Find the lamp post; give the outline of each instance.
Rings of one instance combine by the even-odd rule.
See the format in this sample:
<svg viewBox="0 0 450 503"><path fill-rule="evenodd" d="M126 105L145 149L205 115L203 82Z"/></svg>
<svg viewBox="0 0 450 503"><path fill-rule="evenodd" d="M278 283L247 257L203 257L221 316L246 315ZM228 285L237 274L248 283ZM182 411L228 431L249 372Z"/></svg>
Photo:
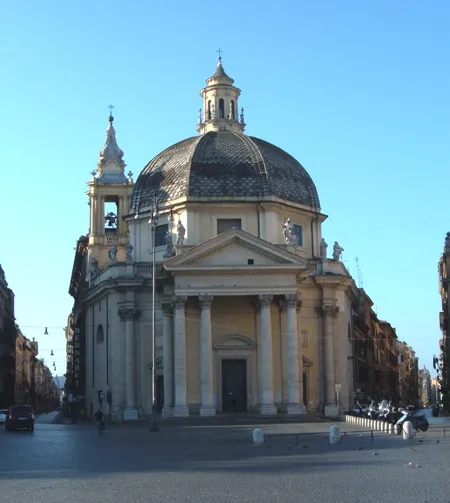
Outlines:
<svg viewBox="0 0 450 503"><path fill-rule="evenodd" d="M153 206L149 222L152 239L152 361L151 365L152 387L152 413L150 425L150 432L159 432L159 426L157 422L156 384L156 356L155 352L156 348L156 322L155 318L156 306L156 232L158 224L159 212L157 196L154 196Z"/></svg>

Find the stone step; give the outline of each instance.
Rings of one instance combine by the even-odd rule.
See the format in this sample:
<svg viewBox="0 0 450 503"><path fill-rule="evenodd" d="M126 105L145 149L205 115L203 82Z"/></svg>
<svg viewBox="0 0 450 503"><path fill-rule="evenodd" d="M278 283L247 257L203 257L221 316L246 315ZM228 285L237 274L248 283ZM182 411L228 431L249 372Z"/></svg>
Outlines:
<svg viewBox="0 0 450 503"><path fill-rule="evenodd" d="M159 419L159 424L179 424L202 425L225 425L234 424L247 425L258 424L303 423L326 422L330 420L319 414L289 415L283 414L279 414L275 416L264 416L247 414L243 415L237 414L224 415L220 414L212 417L206 417L194 416L175 418L163 418Z"/></svg>

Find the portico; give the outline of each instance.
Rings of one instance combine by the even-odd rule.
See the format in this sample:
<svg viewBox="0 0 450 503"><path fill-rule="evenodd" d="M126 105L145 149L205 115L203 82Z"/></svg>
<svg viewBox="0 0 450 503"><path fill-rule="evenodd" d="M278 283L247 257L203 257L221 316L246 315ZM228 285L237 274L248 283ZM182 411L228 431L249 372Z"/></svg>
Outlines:
<svg viewBox="0 0 450 503"><path fill-rule="evenodd" d="M300 414L306 411L303 401L302 354L297 325L298 312L301 305L296 282L309 273L304 260L293 253L267 243L238 229L233 229L164 262L164 267L175 276L173 304L173 340L170 320L164 323L164 347L173 347L173 355L164 354L164 362L173 360L174 366L164 364L165 398L164 416L170 416L170 406L174 417L185 416L197 409L200 416L211 416L227 408L227 396L224 400L224 388L228 388L232 407L240 408L244 402L246 411L258 410L264 416L277 414L277 405L284 404L288 414ZM231 361L242 370L241 378L233 384L227 376ZM194 382L193 361L199 362L198 383ZM279 326L283 317L283 329L274 336L274 326ZM224 248L231 264L223 265ZM283 356L286 361L285 369L278 361ZM239 318L245 326L239 326ZM252 256L250 265L247 255ZM174 399L171 403L172 387ZM236 320L230 312L235 312Z"/></svg>

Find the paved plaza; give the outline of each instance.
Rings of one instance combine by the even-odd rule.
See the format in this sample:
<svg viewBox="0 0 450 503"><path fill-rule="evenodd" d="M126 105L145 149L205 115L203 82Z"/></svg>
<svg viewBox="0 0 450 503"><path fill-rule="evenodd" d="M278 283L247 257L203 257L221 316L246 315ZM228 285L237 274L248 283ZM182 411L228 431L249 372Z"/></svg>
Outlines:
<svg viewBox="0 0 450 503"><path fill-rule="evenodd" d="M18 503L63 503L184 502L292 502L313 501L317 503L335 501L345 503L391 501L398 503L450 503L450 427L446 438L442 438L442 430L439 426L409 442L379 432L371 442L370 432L342 422L343 441L334 447L329 444L327 433L329 423L264 425L266 432L274 435L266 445L260 448L252 446L252 426L165 426L160 433L149 433L143 424L110 426L104 435L99 435L93 424L68 425L52 424L54 413L39 417L34 433L0 431L0 492L2 500ZM298 446L294 437L276 435L301 431Z"/></svg>

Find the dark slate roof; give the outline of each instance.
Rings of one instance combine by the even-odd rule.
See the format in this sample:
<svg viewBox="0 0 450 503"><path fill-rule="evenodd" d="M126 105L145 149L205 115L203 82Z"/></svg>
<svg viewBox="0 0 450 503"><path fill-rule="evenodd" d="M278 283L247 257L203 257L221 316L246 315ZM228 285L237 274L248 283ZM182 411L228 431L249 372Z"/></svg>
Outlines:
<svg viewBox="0 0 450 503"><path fill-rule="evenodd" d="M301 164L283 150L265 141L237 132L211 132L184 140L166 149L147 164L137 179L132 197L131 208L137 209L149 206L156 193L160 203L183 196L222 197L224 198L258 196L276 196L284 200L320 209L320 204L318 194L313 181Z"/></svg>

